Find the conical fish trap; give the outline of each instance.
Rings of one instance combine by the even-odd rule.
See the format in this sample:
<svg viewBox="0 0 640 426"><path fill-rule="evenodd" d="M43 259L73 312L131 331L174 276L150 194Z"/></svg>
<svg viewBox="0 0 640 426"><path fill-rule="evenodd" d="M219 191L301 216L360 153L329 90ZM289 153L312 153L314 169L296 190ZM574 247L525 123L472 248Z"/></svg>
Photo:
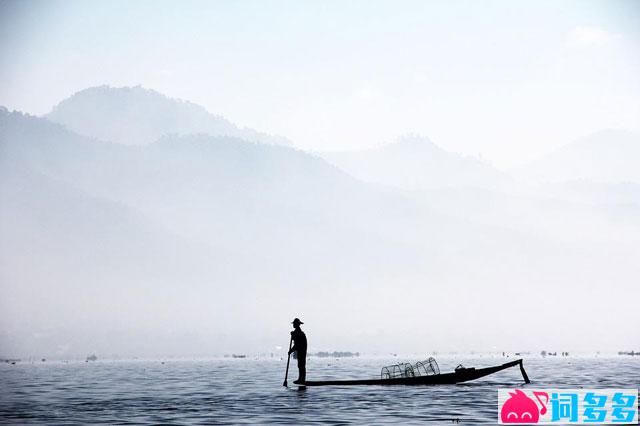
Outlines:
<svg viewBox="0 0 640 426"><path fill-rule="evenodd" d="M427 376L441 374L436 360L432 357L431 357L424 361L420 361L415 364L405 363L400 363L383 367L381 371L381 379L388 379L403 378L421 376Z"/></svg>

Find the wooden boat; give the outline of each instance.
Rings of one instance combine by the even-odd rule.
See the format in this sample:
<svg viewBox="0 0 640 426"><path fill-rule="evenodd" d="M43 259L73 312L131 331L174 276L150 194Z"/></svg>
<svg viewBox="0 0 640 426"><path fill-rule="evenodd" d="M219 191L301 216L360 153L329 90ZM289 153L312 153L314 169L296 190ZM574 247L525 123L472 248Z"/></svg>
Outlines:
<svg viewBox="0 0 640 426"><path fill-rule="evenodd" d="M465 382L478 379L512 367L519 366L525 383L531 383L524 369L522 359L518 359L498 366L483 368L467 368L461 367L457 368L451 373L405 377L377 379L349 380L306 381L302 386L322 386L335 385L339 386L362 385L434 385L453 384Z"/></svg>

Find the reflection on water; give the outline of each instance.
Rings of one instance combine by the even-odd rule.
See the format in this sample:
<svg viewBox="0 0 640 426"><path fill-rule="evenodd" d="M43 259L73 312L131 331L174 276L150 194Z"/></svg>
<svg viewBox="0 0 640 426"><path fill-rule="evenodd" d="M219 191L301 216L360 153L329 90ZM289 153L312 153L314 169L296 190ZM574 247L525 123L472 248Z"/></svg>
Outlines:
<svg viewBox="0 0 640 426"><path fill-rule="evenodd" d="M317 422L372 424L391 423L411 423L456 424L494 424L497 420L497 388L502 387L524 386L519 368L512 368L468 384L435 386L394 386L298 388L290 383L289 389L282 386L286 361L275 360L226 359L222 360L162 361L100 361L92 363L24 363L0 365L0 422L5 424L46 423L115 423L128 424L151 423L214 423L218 424L257 423L275 423L298 424ZM525 367L532 381L530 387L604 387L637 388L640 384L640 361L639 357L534 359L525 359ZM317 380L333 378L368 378L378 376L380 367L398 361L385 359L325 359L310 358L308 362L308 379ZM460 362L467 366L483 367L502 363L512 359L484 357L475 359L438 358L442 373L450 371Z"/></svg>

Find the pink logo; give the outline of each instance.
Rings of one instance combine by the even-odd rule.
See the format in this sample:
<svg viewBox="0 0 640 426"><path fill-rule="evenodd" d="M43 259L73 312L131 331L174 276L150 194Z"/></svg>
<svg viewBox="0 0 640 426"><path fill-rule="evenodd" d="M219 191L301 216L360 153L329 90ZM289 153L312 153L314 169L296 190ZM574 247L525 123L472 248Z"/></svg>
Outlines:
<svg viewBox="0 0 640 426"><path fill-rule="evenodd" d="M538 423L540 415L544 415L547 411L546 405L549 398L547 392L532 392L541 406L539 411L538 405L522 391L516 389L515 393L509 392L510 397L503 405L501 411L501 421L504 423ZM541 402L541 396L545 396L545 402Z"/></svg>

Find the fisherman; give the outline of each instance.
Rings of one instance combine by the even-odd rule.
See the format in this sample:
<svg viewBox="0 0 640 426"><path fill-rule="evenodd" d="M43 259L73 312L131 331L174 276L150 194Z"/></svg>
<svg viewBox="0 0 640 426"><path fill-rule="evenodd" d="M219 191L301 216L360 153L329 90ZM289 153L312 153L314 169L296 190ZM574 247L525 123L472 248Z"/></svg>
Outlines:
<svg viewBox="0 0 640 426"><path fill-rule="evenodd" d="M293 383L298 384L304 384L306 379L306 363L307 343L306 334L300 329L300 325L304 323L299 318L295 318L292 322L294 329L291 333L291 337L293 342L293 345L289 351L289 355L294 352L297 352L297 358L299 374L299 378Z"/></svg>

